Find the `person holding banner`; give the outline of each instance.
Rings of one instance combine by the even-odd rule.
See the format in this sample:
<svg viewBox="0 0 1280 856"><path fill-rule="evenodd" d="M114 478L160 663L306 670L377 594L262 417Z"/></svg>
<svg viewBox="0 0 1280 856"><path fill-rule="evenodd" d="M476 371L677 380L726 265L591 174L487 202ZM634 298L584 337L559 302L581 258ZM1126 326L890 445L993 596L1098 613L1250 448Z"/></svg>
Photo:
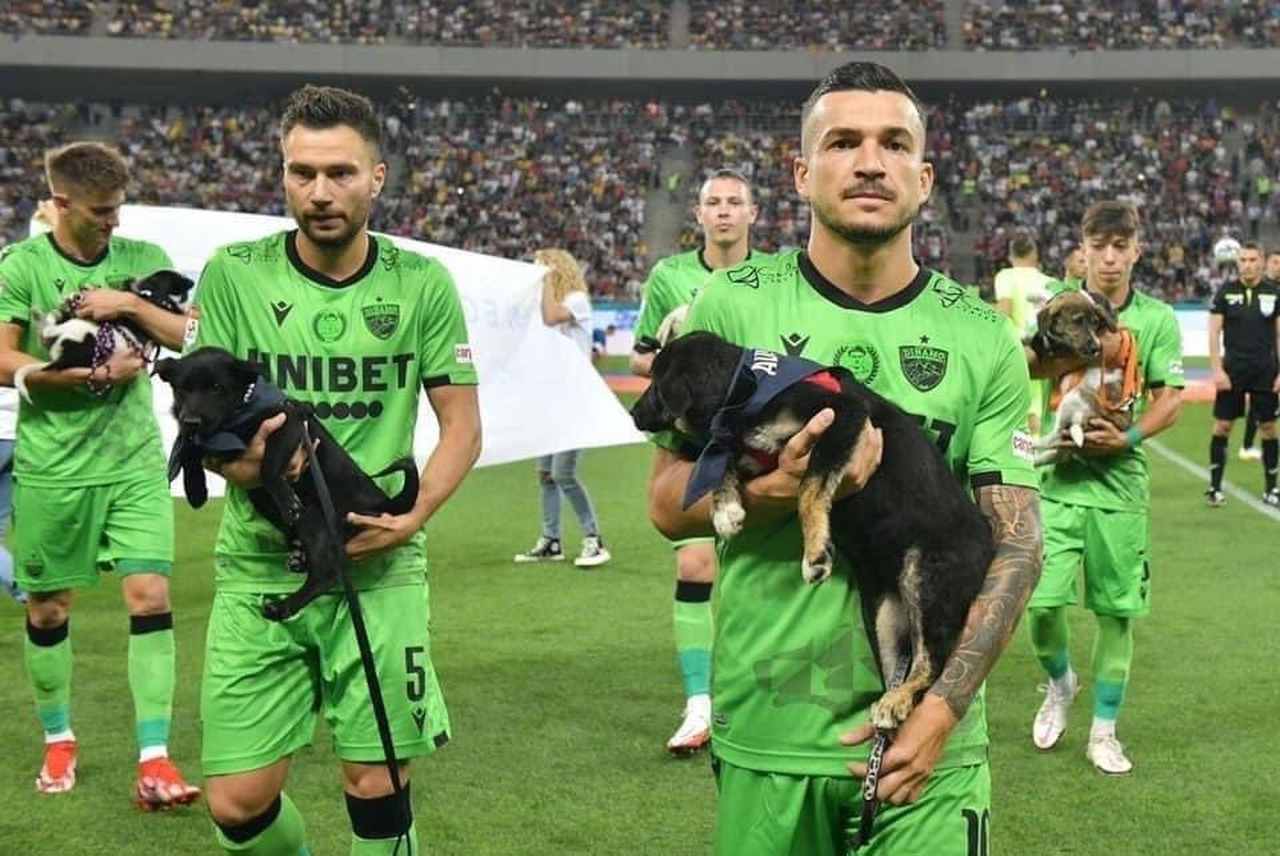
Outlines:
<svg viewBox="0 0 1280 856"><path fill-rule="evenodd" d="M286 568L288 548L281 534L254 511L246 490L256 485L267 436L283 424L283 414L265 422L243 456L214 469L228 481L226 505L215 550L216 591L209 624L202 692L203 764L217 841L228 854L296 856L307 852L303 817L283 790L293 753L310 743L318 715L328 721L341 767L354 856L419 855L408 789L409 759L430 754L449 740L450 721L432 663L424 525L453 493L478 458L481 441L476 374L458 292L445 265L368 233L369 214L386 178L379 120L369 99L338 88L305 86L290 97L281 126L285 197L298 229L222 247L200 276L187 347L217 346L253 362L290 397L308 403L329 432L369 474L411 453L420 397L424 392L440 424L439 441L425 464L415 506L403 516L348 516L362 531L347 543L349 577L367 626L399 773L394 779L378 726L349 602L338 592L320 597L290 622L276 623L263 617L263 599L295 590L301 579ZM293 472L301 472L303 452L298 449Z"/></svg>
<svg viewBox="0 0 1280 856"><path fill-rule="evenodd" d="M599 567L612 558L601 537L597 520L589 495L575 473L581 450L573 449L538 457L537 469L541 491L542 532L532 548L513 557L516 564L564 560L560 534L560 495L569 500L578 518L584 537L581 552L573 563L580 568ZM591 306L584 277L577 261L564 249L542 249L535 252L535 262L550 269L542 288L541 314L545 324L556 329L573 342L589 361L592 353Z"/></svg>
<svg viewBox="0 0 1280 856"><path fill-rule="evenodd" d="M14 461L14 565L17 585L29 596L24 657L45 739L44 760L35 784L40 793L68 793L76 783L78 744L71 722L72 643L69 622L75 589L97 585L103 568L117 571L129 620L128 671L139 753L134 799L146 810L193 802L201 791L187 783L167 752L177 667L169 585L174 555L173 506L165 476L165 460L143 360L135 353L122 353L95 367L33 372L27 379L31 397L20 405ZM161 246L114 235L130 178L127 163L116 149L96 142L75 142L46 153L45 167L52 198L39 207L51 230L6 247L0 264L0 383L11 386L17 369L49 359L35 322L79 293L80 317L95 321L130 319L163 346L179 346L184 318L147 303L125 288L130 281L174 266Z"/></svg>
<svg viewBox="0 0 1280 856"><path fill-rule="evenodd" d="M750 247L750 230L758 214L750 182L743 174L727 168L712 173L702 184L694 214L703 234L703 247L663 259L654 266L645 285L643 303L635 331L636 346L630 362L633 373L647 378L659 344L660 331L669 333L701 288L716 271L735 268L749 260L757 261L768 257ZM711 645L714 629L710 598L716 573L714 537L692 537L670 541L676 555L676 579L674 618L677 658L686 701L680 725L666 743L667 751L679 757L691 756L709 744L711 729Z"/></svg>

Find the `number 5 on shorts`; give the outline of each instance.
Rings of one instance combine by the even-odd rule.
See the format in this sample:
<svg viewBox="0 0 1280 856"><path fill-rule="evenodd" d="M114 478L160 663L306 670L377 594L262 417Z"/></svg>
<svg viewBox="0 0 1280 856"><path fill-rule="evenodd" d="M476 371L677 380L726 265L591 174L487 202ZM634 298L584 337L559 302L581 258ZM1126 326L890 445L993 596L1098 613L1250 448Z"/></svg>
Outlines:
<svg viewBox="0 0 1280 856"><path fill-rule="evenodd" d="M406 688L407 696L410 702L419 702L425 697L427 685L426 669L417 659L425 654L425 646L410 646L405 648L405 667L408 679Z"/></svg>

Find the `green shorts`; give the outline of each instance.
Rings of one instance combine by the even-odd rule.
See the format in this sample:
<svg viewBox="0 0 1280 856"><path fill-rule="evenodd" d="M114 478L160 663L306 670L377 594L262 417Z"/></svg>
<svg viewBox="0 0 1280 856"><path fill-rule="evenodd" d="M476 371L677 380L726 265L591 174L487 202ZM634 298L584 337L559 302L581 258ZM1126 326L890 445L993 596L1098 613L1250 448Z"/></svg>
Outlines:
<svg viewBox="0 0 1280 856"><path fill-rule="evenodd" d="M854 856L851 843L858 830L861 808L860 781L853 778L807 777L751 770L717 761L718 802L715 853L719 856ZM856 851L857 856L989 856L991 785L988 763L935 771L919 801L901 808L882 803L876 818L870 843Z"/></svg>
<svg viewBox="0 0 1280 856"><path fill-rule="evenodd" d="M202 766L205 775L223 775L263 768L311 743L318 713L323 715L332 733L335 752L342 761L380 763L384 759L346 600L339 594L321 596L288 622L273 622L261 615L265 595L218 591L215 596L208 627L201 699L203 730ZM448 741L450 723L431 659L427 583L423 581L359 592L398 758L405 759L428 754Z"/></svg>
<svg viewBox="0 0 1280 856"><path fill-rule="evenodd" d="M715 536L698 536L667 541L673 551L678 551L686 547L703 544L710 546L714 548L716 541Z"/></svg>
<svg viewBox="0 0 1280 856"><path fill-rule="evenodd" d="M115 570L122 574L143 573L170 574L174 556L174 517L173 502L163 470L117 483L73 488L57 488L15 483L13 542L15 573L19 587L28 592L44 592L91 586L98 582L100 569Z"/></svg>
<svg viewBox="0 0 1280 856"><path fill-rule="evenodd" d="M1084 570L1086 607L1095 613L1119 617L1140 617L1150 611L1149 520L1147 512L1128 512L1065 504L1041 497L1044 539L1044 561L1041 577L1028 605L1032 607L1055 607L1077 603L1077 572Z"/></svg>

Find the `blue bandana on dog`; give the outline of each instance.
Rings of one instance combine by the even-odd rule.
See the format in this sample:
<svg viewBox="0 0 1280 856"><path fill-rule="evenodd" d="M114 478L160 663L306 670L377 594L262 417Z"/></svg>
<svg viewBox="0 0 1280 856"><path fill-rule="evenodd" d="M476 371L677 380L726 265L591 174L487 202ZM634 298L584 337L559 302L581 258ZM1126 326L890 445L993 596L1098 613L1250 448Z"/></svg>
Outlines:
<svg viewBox="0 0 1280 856"><path fill-rule="evenodd" d="M710 441L699 456L684 495L683 504L686 509L721 483L734 457L740 450L736 439L741 426L754 420L776 396L795 384L827 371L828 367L806 359L782 355L766 350L744 349L722 404L713 417L710 427Z"/></svg>
<svg viewBox="0 0 1280 856"><path fill-rule="evenodd" d="M244 452L261 422L284 407L286 398L279 389L260 376L249 389L241 406L211 434L180 434L171 452L168 468L168 477L171 482L181 470L184 478L184 491L191 505L197 509L204 504L208 496L202 461L206 455L233 458Z"/></svg>

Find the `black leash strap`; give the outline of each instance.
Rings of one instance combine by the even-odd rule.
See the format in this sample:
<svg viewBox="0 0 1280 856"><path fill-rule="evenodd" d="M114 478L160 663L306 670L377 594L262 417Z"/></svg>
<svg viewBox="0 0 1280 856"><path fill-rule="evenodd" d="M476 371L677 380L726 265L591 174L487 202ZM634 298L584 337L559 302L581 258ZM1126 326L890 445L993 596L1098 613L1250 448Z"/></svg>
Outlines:
<svg viewBox="0 0 1280 856"><path fill-rule="evenodd" d="M859 825L856 838L852 843L853 850L860 849L868 843L872 836L874 821L881 803L876 794L884 755L891 743L890 733L877 729L875 740L868 759L867 772L861 788L862 802ZM912 658L909 652L900 662L887 689L895 688L905 680Z"/></svg>
<svg viewBox="0 0 1280 856"><path fill-rule="evenodd" d="M344 553L343 571L340 575L353 626L373 712L393 791L401 808L405 831L398 836L393 853L399 854L401 842L407 843L411 811L400 776L391 730L368 634L358 595L353 586L346 565ZM303 439L311 474L326 522L335 543L341 548L343 544L342 531L327 484L317 460L307 421L304 420ZM412 856L411 845L407 846L406 856Z"/></svg>

